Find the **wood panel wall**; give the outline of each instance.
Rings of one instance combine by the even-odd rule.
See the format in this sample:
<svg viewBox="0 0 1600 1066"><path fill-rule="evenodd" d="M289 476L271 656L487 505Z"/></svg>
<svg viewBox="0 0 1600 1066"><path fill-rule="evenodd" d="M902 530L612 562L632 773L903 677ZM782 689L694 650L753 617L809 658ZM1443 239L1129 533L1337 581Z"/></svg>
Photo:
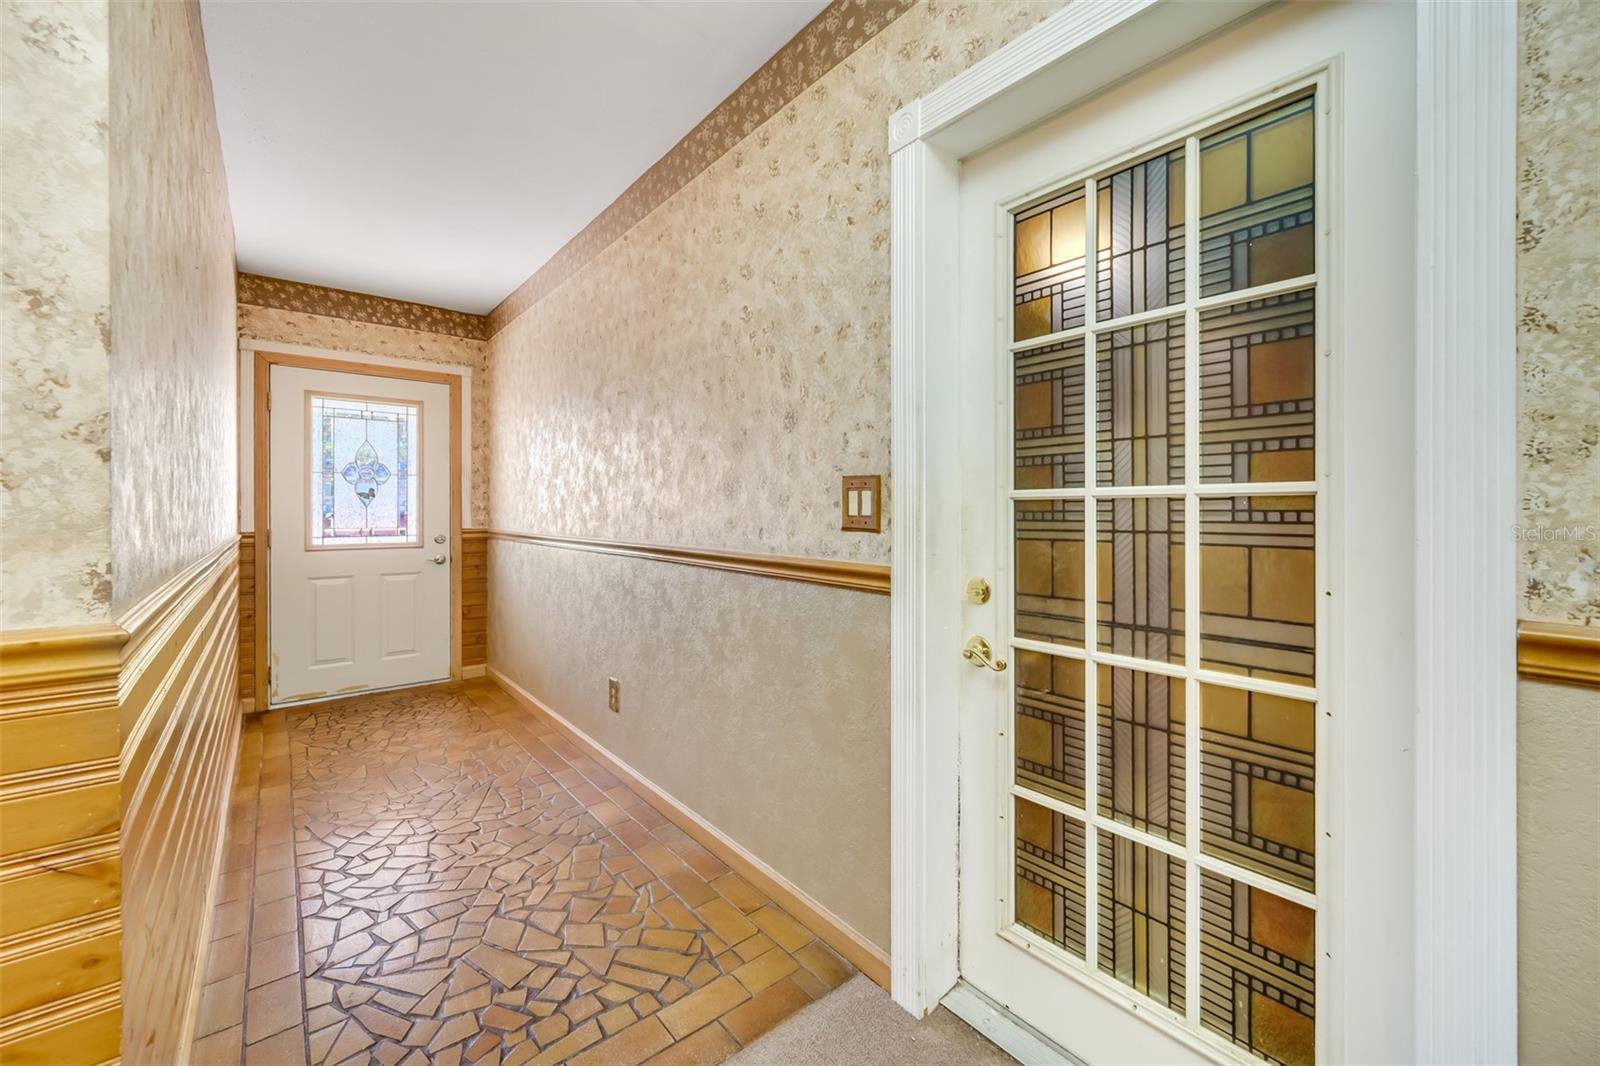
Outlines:
<svg viewBox="0 0 1600 1066"><path fill-rule="evenodd" d="M462 665L464 670L487 665L488 581L487 529L476 528L463 530L462 543Z"/></svg>
<svg viewBox="0 0 1600 1066"><path fill-rule="evenodd" d="M255 535L253 531L240 533L238 589L239 598L238 657L238 698L241 707L250 708L254 698L255 652L255 597L256 563Z"/></svg>
<svg viewBox="0 0 1600 1066"><path fill-rule="evenodd" d="M0 637L0 906L0 1061L16 1065L109 1060L118 1056L121 1006L118 720L118 676L126 634L119 626L103 626L10 632Z"/></svg>
<svg viewBox="0 0 1600 1066"><path fill-rule="evenodd" d="M200 991L203 965L241 723L236 692L239 570L237 540L231 540L157 591L123 619L129 635L121 681L121 725L124 1014L122 1056L127 1063L174 1063L187 1060Z"/></svg>

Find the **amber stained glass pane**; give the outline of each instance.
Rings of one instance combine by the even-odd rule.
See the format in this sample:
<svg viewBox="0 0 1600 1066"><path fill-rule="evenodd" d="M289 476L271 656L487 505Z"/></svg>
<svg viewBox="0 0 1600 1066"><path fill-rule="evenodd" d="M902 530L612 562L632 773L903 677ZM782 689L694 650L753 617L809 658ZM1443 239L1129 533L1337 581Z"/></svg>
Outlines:
<svg viewBox="0 0 1600 1066"><path fill-rule="evenodd" d="M1014 250L1013 339L1022 341L1085 324L1086 275L1084 237L1085 201L1081 185L1013 215Z"/></svg>
<svg viewBox="0 0 1600 1066"><path fill-rule="evenodd" d="M1019 648L1015 654L1017 677L1014 729L1015 783L1082 808L1085 801L1085 707L1084 662Z"/></svg>
<svg viewBox="0 0 1600 1066"><path fill-rule="evenodd" d="M1098 667L1097 704L1099 813L1129 826L1181 843L1184 839L1185 788L1184 685L1183 679L1102 665Z"/></svg>
<svg viewBox="0 0 1600 1066"><path fill-rule="evenodd" d="M1310 702L1213 685L1201 685L1201 814L1202 850L1307 891L1315 891L1315 751L1316 707Z"/></svg>
<svg viewBox="0 0 1600 1066"><path fill-rule="evenodd" d="M1202 667L1305 685L1314 684L1316 604L1315 514L1307 497L1305 509L1282 509L1283 498L1229 496L1201 498L1200 589Z"/></svg>
<svg viewBox="0 0 1600 1066"><path fill-rule="evenodd" d="M1308 274L1315 270L1313 98L1309 96L1251 118L1207 138L1201 143L1201 294L1207 296Z"/></svg>
<svg viewBox="0 0 1600 1066"><path fill-rule="evenodd" d="M1315 1061L1315 914L1311 910L1272 894L1208 871L1201 871L1201 1023L1233 1043L1271 1061L1297 1066L1308 1066Z"/></svg>
<svg viewBox="0 0 1600 1066"><path fill-rule="evenodd" d="M1015 482L1016 489L1082 488L1084 479L1084 416L1085 344L1082 337L1018 353L1014 366L1014 401L1013 405Z"/></svg>
<svg viewBox="0 0 1600 1066"><path fill-rule="evenodd" d="M1015 920L1019 924L1081 958L1085 957L1086 907L1086 874L1085 829L1080 821L1022 798L1014 798L1015 842Z"/></svg>
<svg viewBox="0 0 1600 1066"><path fill-rule="evenodd" d="M1015 631L1018 637L1079 647L1084 643L1084 506L1081 500L1022 500L1014 502L1015 556Z"/></svg>
<svg viewBox="0 0 1600 1066"><path fill-rule="evenodd" d="M1314 293L1304 292L1220 308L1202 314L1200 333L1200 393L1201 479L1213 483L1311 481L1315 479L1315 402L1316 351ZM1252 505L1267 510L1302 510L1311 507L1310 496L1256 496Z"/></svg>
<svg viewBox="0 0 1600 1066"><path fill-rule="evenodd" d="M1183 860L1101 829L1098 836L1098 965L1102 971L1180 1014L1185 1010L1185 866Z"/></svg>

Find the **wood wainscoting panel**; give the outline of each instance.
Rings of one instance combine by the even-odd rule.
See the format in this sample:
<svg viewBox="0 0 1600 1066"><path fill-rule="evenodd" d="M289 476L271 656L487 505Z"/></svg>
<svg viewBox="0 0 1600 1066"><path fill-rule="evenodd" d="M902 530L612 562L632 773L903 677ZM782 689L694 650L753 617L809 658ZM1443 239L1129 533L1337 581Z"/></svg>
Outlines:
<svg viewBox="0 0 1600 1066"><path fill-rule="evenodd" d="M463 670L479 674L487 663L488 577L487 529L473 528L462 531L462 617L461 621Z"/></svg>
<svg viewBox="0 0 1600 1066"><path fill-rule="evenodd" d="M19 1064L104 1061L118 1056L121 1021L118 682L126 631L117 625L8 632L0 636L0 1062Z"/></svg>
<svg viewBox="0 0 1600 1066"><path fill-rule="evenodd" d="M256 548L254 531L240 533L239 546L239 576L238 581L239 603L238 645L238 698L242 707L252 709L254 693L255 665L255 604Z"/></svg>
<svg viewBox="0 0 1600 1066"><path fill-rule="evenodd" d="M239 540L231 539L156 591L123 619L129 634L120 687L121 746L124 1000L123 1057L128 1062L183 1062L192 1039L226 821L227 804L240 736L238 646Z"/></svg>

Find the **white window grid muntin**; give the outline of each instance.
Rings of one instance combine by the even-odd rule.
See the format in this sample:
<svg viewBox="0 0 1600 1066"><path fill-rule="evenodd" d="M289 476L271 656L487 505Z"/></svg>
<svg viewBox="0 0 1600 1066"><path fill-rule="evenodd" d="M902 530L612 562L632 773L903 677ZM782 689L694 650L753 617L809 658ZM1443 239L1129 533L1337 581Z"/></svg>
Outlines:
<svg viewBox="0 0 1600 1066"><path fill-rule="evenodd" d="M1042 185L997 207L997 296L998 450L1007 471L998 481L997 513L1003 515L997 570L1000 644L1084 662L1084 807L1016 784L1014 738L1016 672L1007 672L998 710L998 931L1003 938L1190 1044L1240 1062L1261 1062L1259 1058L1201 1025L1201 871L1211 872L1299 904L1314 912L1317 964L1316 1055L1325 1060L1334 1039L1329 1019L1336 986L1330 978L1332 920L1326 894L1333 857L1330 800L1333 733L1326 686L1332 606L1328 502L1332 496L1331 428L1336 418L1329 299L1331 212L1331 69L1324 68L1153 138L1089 169ZM1306 290L1314 293L1315 378L1314 481L1226 483L1200 481L1199 347L1201 313L1213 309ZM1316 595L1314 683L1303 685L1201 668L1200 501L1205 497L1303 494L1313 497ZM1202 684L1296 699L1313 705L1315 718L1314 802L1317 855L1313 893L1200 850L1200 688ZM1200 143L1206 136L1254 114L1308 95L1313 96L1314 273L1205 297L1200 297ZM1184 481L1146 486L1097 486L1097 336L1181 315L1184 323ZM1104 497L1184 500L1184 661L1181 665L1099 650L1097 502ZM1185 825L1181 844L1099 814L1098 664L1185 680L1184 765ZM1098 182L1128 166L1170 151L1184 145L1184 299L1178 303L1098 322ZM1104 830L1185 862L1185 1011L1182 1015L1098 969L1099 833ZM1078 339L1084 342L1083 488L1014 489L1014 363L1020 352ZM1060 193L1077 181L1085 190L1085 325L1022 341L1013 340L1014 214ZM1015 636L1015 503L1028 500L1073 500L1083 502L1084 585L1083 646L1079 647ZM1084 827L1084 958L1016 923L1014 891L1015 844L1013 810L1017 798L1063 814Z"/></svg>

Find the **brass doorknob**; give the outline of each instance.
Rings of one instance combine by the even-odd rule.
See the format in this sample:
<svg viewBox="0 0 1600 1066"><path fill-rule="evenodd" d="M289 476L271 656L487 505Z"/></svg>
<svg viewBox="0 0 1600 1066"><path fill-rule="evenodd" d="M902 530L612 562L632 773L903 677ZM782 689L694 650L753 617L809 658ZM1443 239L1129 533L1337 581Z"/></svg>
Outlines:
<svg viewBox="0 0 1600 1066"><path fill-rule="evenodd" d="M973 636L967 642L963 650L963 657L974 665L997 672L1002 672L1008 668L1005 660L997 660L993 658L993 649L987 640L981 636Z"/></svg>

